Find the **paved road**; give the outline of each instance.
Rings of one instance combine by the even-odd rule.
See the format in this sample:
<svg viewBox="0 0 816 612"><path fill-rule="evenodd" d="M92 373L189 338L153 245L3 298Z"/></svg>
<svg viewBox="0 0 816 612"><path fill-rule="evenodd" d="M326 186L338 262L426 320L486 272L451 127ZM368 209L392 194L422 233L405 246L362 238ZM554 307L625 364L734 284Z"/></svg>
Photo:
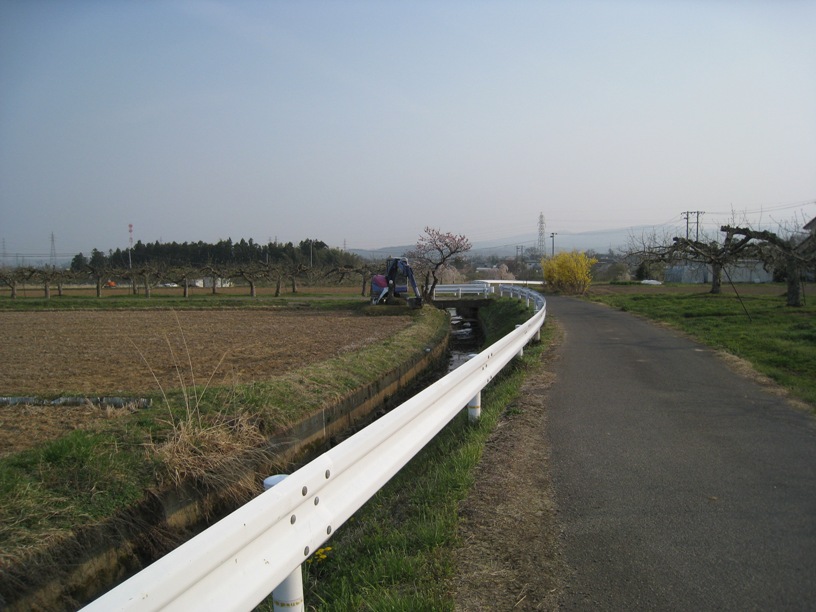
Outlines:
<svg viewBox="0 0 816 612"><path fill-rule="evenodd" d="M550 392L549 431L554 488L566 559L572 569L562 601L563 610L816 610L816 420L728 369L712 352L699 345L625 313L569 298L548 298L548 315L560 321L567 335L555 368L557 379Z"/></svg>

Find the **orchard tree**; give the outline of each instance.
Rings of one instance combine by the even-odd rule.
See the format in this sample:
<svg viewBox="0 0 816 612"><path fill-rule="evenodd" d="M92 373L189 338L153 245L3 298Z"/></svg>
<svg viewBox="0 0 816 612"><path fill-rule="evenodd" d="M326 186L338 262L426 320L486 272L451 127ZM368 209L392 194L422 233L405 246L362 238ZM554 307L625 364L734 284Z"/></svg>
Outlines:
<svg viewBox="0 0 816 612"><path fill-rule="evenodd" d="M721 245L715 240L704 242L679 237L675 237L673 247L668 251L669 259L682 259L688 261L710 265L712 270L712 277L711 294L721 294L722 273L726 266L737 262L740 258L748 255L751 251L749 243L751 238L743 237L735 241L735 232L722 228L726 235Z"/></svg>
<svg viewBox="0 0 816 612"><path fill-rule="evenodd" d="M250 297L254 298L257 297L257 282L266 278L269 276L267 265L261 262L253 261L237 263L232 266L232 275L237 275L247 282L250 288Z"/></svg>
<svg viewBox="0 0 816 612"><path fill-rule="evenodd" d="M763 230L762 231L741 227L724 226L720 230L730 235L740 235L747 241L753 241L759 252L759 256L766 267L779 267L784 269L787 284L786 299L786 306L799 307L803 305L803 299L801 285L801 278L802 270L816 263L816 238L812 233L803 239L796 239L791 231L789 237L782 237L775 233Z"/></svg>
<svg viewBox="0 0 816 612"><path fill-rule="evenodd" d="M49 265L38 268L33 271L32 277L38 280L43 284L44 293L44 297L47 301L51 296L51 284L56 283L58 288L58 292L61 297L63 289L63 283L68 276L69 271Z"/></svg>
<svg viewBox="0 0 816 612"><path fill-rule="evenodd" d="M644 280L649 277L651 268L657 264L665 264L679 261L690 262L710 266L712 271L711 294L721 294L722 273L726 266L736 263L741 258L756 254L751 250L750 239L743 238L736 240L734 232L727 232L723 242L719 243L716 239L703 237L703 240L695 240L685 237L673 237L670 241L666 235L659 237L654 234L636 241L630 236L626 257L637 259L639 263L636 273L637 280Z"/></svg>
<svg viewBox="0 0 816 612"><path fill-rule="evenodd" d="M146 298L151 298L151 289L155 282L160 282L162 270L160 266L150 261L146 261L134 267L130 272L140 279L144 288L144 294Z"/></svg>
<svg viewBox="0 0 816 612"><path fill-rule="evenodd" d="M425 226L424 235L420 236L414 249L406 254L412 266L426 276L422 287L423 299L430 301L444 271L457 256L471 250L471 242L463 235L458 235Z"/></svg>
<svg viewBox="0 0 816 612"><path fill-rule="evenodd" d="M182 264L171 267L167 272L166 275L169 280L183 287L183 297L188 299L189 293L190 281L201 275L201 270L195 266Z"/></svg>
<svg viewBox="0 0 816 612"><path fill-rule="evenodd" d="M229 269L227 265L222 263L210 262L203 266L201 270L204 275L210 277L212 281L211 291L212 295L216 295L218 283L228 276L228 271Z"/></svg>
<svg viewBox="0 0 816 612"><path fill-rule="evenodd" d="M344 264L331 269L325 274L326 278L337 278L337 284L342 284L346 278L350 279L355 276L360 275L362 287L361 294L365 298L369 280L373 276L378 273L379 268L370 262L363 262L362 260L355 264Z"/></svg>
<svg viewBox="0 0 816 612"><path fill-rule="evenodd" d="M10 296L13 300L17 298L18 285L27 281L35 274L36 269L28 267L14 267L2 266L0 269L0 283L9 287L11 291Z"/></svg>

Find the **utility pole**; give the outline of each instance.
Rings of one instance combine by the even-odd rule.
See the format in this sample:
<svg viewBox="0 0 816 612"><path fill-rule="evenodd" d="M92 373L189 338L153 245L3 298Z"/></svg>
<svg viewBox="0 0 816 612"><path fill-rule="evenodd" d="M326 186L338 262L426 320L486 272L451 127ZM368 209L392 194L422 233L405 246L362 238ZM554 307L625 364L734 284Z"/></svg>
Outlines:
<svg viewBox="0 0 816 612"><path fill-rule="evenodd" d="M686 221L686 239L689 240L689 229L690 231L689 223L691 215L696 215L696 241L699 241L699 235L700 215L705 214L703 211L686 211L680 214Z"/></svg>
<svg viewBox="0 0 816 612"><path fill-rule="evenodd" d="M554 239L557 234L558 233L552 232L550 235L552 242L552 257L554 257Z"/></svg>
<svg viewBox="0 0 816 612"><path fill-rule="evenodd" d="M51 234L51 243L50 248L51 246L50 257L50 265L52 270L55 270L56 266L56 257L55 236L53 232Z"/></svg>

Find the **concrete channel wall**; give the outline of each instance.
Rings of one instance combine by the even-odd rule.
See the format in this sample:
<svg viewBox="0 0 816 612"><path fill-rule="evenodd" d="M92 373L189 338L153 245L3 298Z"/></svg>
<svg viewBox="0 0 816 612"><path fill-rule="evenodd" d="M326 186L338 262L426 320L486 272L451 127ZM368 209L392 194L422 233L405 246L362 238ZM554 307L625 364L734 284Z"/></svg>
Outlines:
<svg viewBox="0 0 816 612"><path fill-rule="evenodd" d="M284 471L330 444L332 440L373 417L376 413L396 406L411 387L445 361L450 335L441 335L435 346L405 357L382 379L354 391L334 404L322 408L288 429L279 432L268 440L269 447L274 448L274 463L257 464L254 469L247 469L232 488L204 490L194 483L150 494L137 508L132 508L102 524L77 530L77 537L68 542L58 542L48 553L49 558L64 560L60 568L34 588L29 587L32 573L46 569L45 562L38 568L36 563L24 568L3 568L0 572L0 609L12 612L27 610L74 610L97 597L192 536L236 507L236 491L262 493L261 480L270 474ZM17 595L1 592L12 588Z"/></svg>

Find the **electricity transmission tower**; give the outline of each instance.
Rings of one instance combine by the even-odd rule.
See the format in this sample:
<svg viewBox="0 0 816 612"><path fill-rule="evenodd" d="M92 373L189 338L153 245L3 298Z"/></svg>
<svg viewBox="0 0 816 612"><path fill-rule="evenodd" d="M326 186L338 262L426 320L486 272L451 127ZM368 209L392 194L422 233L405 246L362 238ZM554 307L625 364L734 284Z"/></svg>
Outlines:
<svg viewBox="0 0 816 612"><path fill-rule="evenodd" d="M544 216L542 211L539 216L538 227L538 246L539 256L543 256L546 246L546 226Z"/></svg>

